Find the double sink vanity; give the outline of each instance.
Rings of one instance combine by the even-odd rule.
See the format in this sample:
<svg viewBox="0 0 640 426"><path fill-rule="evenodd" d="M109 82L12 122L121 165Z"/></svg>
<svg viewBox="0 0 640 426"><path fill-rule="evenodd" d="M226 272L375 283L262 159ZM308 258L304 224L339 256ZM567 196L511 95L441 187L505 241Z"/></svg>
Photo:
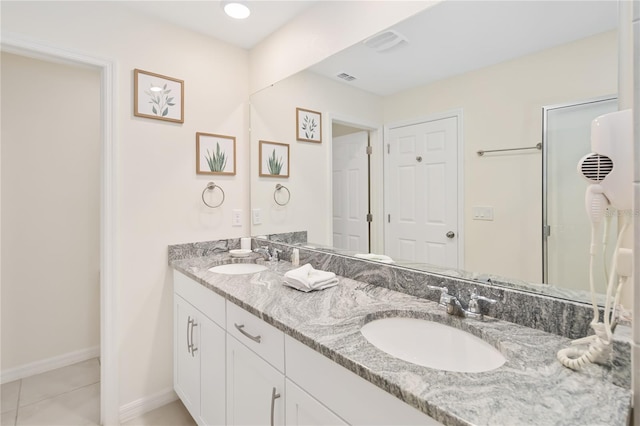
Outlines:
<svg viewBox="0 0 640 426"><path fill-rule="evenodd" d="M242 259L230 258L228 250L237 247L238 240L225 240L169 247L169 262L174 270L174 388L198 424L372 425L376 424L515 425L627 425L632 395L617 371L629 367L615 360L607 367L592 365L578 372L567 369L556 360L556 352L569 344L570 338L488 316L474 318L448 314L446 307L434 300L377 285L339 275L339 285L330 289L306 293L282 285L284 273L295 268L289 261L266 262L258 253ZM319 262L330 255L300 248L301 264L308 263L319 269L330 269L331 261ZM373 261L349 259L361 268L372 270L379 266ZM287 259L293 246L268 242L283 250L282 258ZM426 286L435 276L423 272ZM510 301L505 294L495 305ZM488 313L510 311L496 308ZM479 307L487 313L483 301Z"/></svg>

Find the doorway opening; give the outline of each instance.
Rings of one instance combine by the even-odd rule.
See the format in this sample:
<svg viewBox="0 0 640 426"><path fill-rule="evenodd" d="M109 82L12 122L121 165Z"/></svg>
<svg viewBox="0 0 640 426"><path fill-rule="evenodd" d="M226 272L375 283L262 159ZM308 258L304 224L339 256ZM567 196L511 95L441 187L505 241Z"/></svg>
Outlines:
<svg viewBox="0 0 640 426"><path fill-rule="evenodd" d="M331 130L332 206L331 239L333 247L357 253L371 253L379 245L380 235L376 225L381 224L382 213L375 214L381 204L381 196L374 191L376 176L381 175L381 168L376 164L382 160L375 157L376 146L380 144L379 131L372 125L357 123L352 120L341 120L334 117L331 121Z"/></svg>
<svg viewBox="0 0 640 426"><path fill-rule="evenodd" d="M543 282L547 284L561 284L565 287L588 291L589 269L590 223L584 205L584 198L588 183L578 173L576 168L580 159L591 151L591 123L597 116L618 110L618 104L616 96L606 96L601 98L543 107L543 157L542 212ZM617 226L612 217L609 242L614 240ZM596 259L595 271L604 270L603 258ZM605 256L611 258L611 246ZM575 249L583 246L583 251Z"/></svg>
<svg viewBox="0 0 640 426"><path fill-rule="evenodd" d="M118 424L119 420L118 378L116 332L117 316L116 293L116 205L116 182L117 172L115 138L115 121L116 89L115 64L112 60L91 56L8 34L3 36L0 51L27 57L84 68L92 68L100 73L100 126L99 163L100 173L99 196L99 257L100 317L99 321L100 335L100 423L105 425ZM33 190L35 194L43 190L55 190L44 185ZM47 209L42 209L44 215Z"/></svg>

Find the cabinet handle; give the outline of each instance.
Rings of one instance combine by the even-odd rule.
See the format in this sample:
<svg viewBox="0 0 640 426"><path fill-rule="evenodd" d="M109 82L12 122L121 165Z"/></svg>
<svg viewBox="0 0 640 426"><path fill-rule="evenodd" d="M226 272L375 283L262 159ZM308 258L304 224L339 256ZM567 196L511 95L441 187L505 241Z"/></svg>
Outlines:
<svg viewBox="0 0 640 426"><path fill-rule="evenodd" d="M274 426L274 422L275 404L275 400L281 397L281 395L280 394L276 392L276 388L274 386L272 390L271 404L271 408L270 425Z"/></svg>
<svg viewBox="0 0 640 426"><path fill-rule="evenodd" d="M195 357L195 353L198 349L193 342L193 330L195 326L199 326L198 325L195 321L195 318L191 320L191 330L190 337L191 343L190 347L191 349L191 353L192 357Z"/></svg>
<svg viewBox="0 0 640 426"><path fill-rule="evenodd" d="M192 333L190 333L190 332L192 321L190 316L188 316L187 327L186 336L187 350L190 354L191 353L192 343L191 345L190 338L190 334L192 339Z"/></svg>
<svg viewBox="0 0 640 426"><path fill-rule="evenodd" d="M239 325L235 322L234 325L238 331L239 331L245 336L258 343L262 342L261 341L261 337L260 335L256 336L254 336L248 333L244 330L244 324Z"/></svg>

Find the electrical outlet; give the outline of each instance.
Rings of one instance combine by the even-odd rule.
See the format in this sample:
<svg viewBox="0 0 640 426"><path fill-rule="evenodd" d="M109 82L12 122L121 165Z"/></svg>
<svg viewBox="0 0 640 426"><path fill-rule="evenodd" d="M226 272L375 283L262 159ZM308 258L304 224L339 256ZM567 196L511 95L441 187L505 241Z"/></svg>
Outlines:
<svg viewBox="0 0 640 426"><path fill-rule="evenodd" d="M480 220L493 221L494 216L493 211L493 207L487 206L473 206L472 210L473 220Z"/></svg>
<svg viewBox="0 0 640 426"><path fill-rule="evenodd" d="M232 212L232 226L242 226L242 210L238 209L234 209Z"/></svg>
<svg viewBox="0 0 640 426"><path fill-rule="evenodd" d="M252 221L253 225L259 225L262 223L261 220L261 209L257 208L256 209L252 209Z"/></svg>

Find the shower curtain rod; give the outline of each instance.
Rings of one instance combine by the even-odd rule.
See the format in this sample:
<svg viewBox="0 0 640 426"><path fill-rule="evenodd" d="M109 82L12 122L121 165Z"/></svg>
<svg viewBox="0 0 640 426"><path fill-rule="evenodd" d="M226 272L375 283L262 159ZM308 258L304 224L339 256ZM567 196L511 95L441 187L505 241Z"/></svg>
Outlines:
<svg viewBox="0 0 640 426"><path fill-rule="evenodd" d="M539 143L532 147L513 148L503 149L485 150L481 150L477 151L478 156L482 156L486 153L499 152L509 151L524 150L530 150L534 149L541 150L542 148L542 143Z"/></svg>

